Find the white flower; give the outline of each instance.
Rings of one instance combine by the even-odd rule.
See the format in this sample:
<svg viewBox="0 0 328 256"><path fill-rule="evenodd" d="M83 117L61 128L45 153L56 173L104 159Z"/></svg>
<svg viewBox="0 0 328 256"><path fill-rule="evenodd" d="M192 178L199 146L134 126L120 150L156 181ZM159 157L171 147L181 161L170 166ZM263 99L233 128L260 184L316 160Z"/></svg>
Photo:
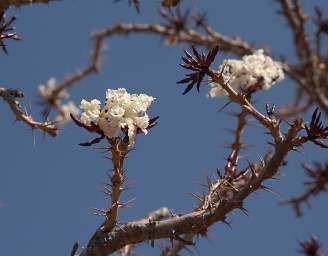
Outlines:
<svg viewBox="0 0 328 256"><path fill-rule="evenodd" d="M259 48L254 54L245 56L240 60L236 60L232 59L224 60L223 64L219 68L219 72L223 72L223 77L225 81L229 81L229 85L233 88L237 90L241 87L248 88L257 83L261 79L262 81L261 88L265 90L270 89L272 85L284 79L284 74L280 63L272 60L271 57L264 55L264 50ZM220 84L211 83L212 88L209 92L209 97L218 97L227 95L226 91L222 88Z"/></svg>
<svg viewBox="0 0 328 256"><path fill-rule="evenodd" d="M119 88L116 90L108 89L106 93L106 105L100 109L100 103L97 99L90 102L83 100L81 102L81 107L84 111L81 116L81 121L86 124L90 124L92 122L98 125L100 128L108 138L113 138L117 136L121 128L127 128L129 140L129 144L132 145L135 143L135 137L138 129L147 134L147 128L149 124L149 117L146 112L155 98L152 97L145 94L129 94L125 88Z"/></svg>
<svg viewBox="0 0 328 256"><path fill-rule="evenodd" d="M55 78L50 78L47 82L47 84L46 85L42 84L38 86L39 93L43 98L48 99L52 97L52 95L53 91L57 89L58 87L57 83ZM67 91L63 90L57 95L58 99L64 99L68 98L69 95L68 95Z"/></svg>
<svg viewBox="0 0 328 256"><path fill-rule="evenodd" d="M69 101L67 104L63 105L60 106L59 114L57 115L55 119L57 123L61 126L65 125L69 120L70 122L70 114L77 115L81 112L80 111L73 101Z"/></svg>
<svg viewBox="0 0 328 256"><path fill-rule="evenodd" d="M80 120L85 124L90 125L91 123L92 122L96 124L98 123L100 111L100 106L101 102L99 100L95 99L91 100L90 102L84 99L82 99L80 106L84 111L81 115Z"/></svg>

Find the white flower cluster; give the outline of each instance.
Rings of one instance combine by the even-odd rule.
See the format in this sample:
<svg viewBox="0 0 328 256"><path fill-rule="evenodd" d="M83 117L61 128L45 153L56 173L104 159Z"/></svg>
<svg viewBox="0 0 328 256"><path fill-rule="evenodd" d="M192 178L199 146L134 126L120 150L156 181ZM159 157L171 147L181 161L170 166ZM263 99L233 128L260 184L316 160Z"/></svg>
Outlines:
<svg viewBox="0 0 328 256"><path fill-rule="evenodd" d="M257 83L261 78L261 88L265 90L270 89L272 85L284 79L284 74L280 63L272 60L271 57L264 55L264 50L259 48L254 54L250 55L246 55L240 60L236 60L232 59L224 60L222 65L219 68L219 72L222 72L225 81L229 81L229 85L233 88L237 90L242 87L248 88ZM211 83L212 88L209 93L209 97L219 97L227 95L226 91L222 88L220 84L215 83Z"/></svg>
<svg viewBox="0 0 328 256"><path fill-rule="evenodd" d="M129 94L124 87L116 90L108 89L106 93L106 102L105 106L101 108L99 100L95 99L88 101L83 99L80 106L84 111L81 115L80 120L85 124L89 125L92 123L97 124L108 138L113 138L117 136L120 129L123 128L128 128L129 145L135 144L135 138L138 128L147 135L147 128L149 124L149 118L146 112L155 98L152 97L145 94Z"/></svg>
<svg viewBox="0 0 328 256"><path fill-rule="evenodd" d="M70 97L69 96L68 92L65 90L61 90L55 99L57 108L58 108L58 113L56 117L55 118L56 123L61 126L63 126L68 122L70 121L70 114L72 114L76 115L80 113L80 111L77 107L73 101L69 101L65 104L62 104L62 100L66 100ZM43 84L39 85L38 89L39 91L40 96L44 99L45 103L54 100L53 97L53 93L58 87L57 82L55 78L50 78L45 85Z"/></svg>
<svg viewBox="0 0 328 256"><path fill-rule="evenodd" d="M47 85L42 84L38 86L39 93L43 98L48 99L52 97L52 93L58 88L56 79L54 78L49 78L49 79L46 84ZM65 99L69 97L69 96L67 92L68 91L62 90L57 97L60 99Z"/></svg>

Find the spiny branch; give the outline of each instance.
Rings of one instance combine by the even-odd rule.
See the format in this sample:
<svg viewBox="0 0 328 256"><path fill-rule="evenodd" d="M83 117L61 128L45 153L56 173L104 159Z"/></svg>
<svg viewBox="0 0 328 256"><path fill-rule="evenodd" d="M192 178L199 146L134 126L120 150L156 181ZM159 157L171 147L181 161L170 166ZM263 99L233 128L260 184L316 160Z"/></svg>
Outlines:
<svg viewBox="0 0 328 256"><path fill-rule="evenodd" d="M183 241L172 240L172 245L170 245L164 248L161 252L160 256L178 256L181 250L185 249L187 244L189 243L183 242L186 241L191 241L192 243L193 237L196 235L193 233L188 233L183 236Z"/></svg>
<svg viewBox="0 0 328 256"><path fill-rule="evenodd" d="M151 222L161 220L172 216L172 215L171 211L167 208L166 207L162 207L162 208L156 210L150 213L145 216L145 220L148 220L150 224ZM120 251L120 255L123 256L131 256L132 254L132 252L135 247L134 243L123 247Z"/></svg>
<svg viewBox="0 0 328 256"><path fill-rule="evenodd" d="M237 127L235 133L235 140L231 145L231 152L227 160L228 160L226 165L225 167L225 171L231 176L235 176L236 172L239 155L240 150L242 149L243 145L241 138L242 134L247 123L246 116L247 116L247 112L243 110L237 115Z"/></svg>
<svg viewBox="0 0 328 256"><path fill-rule="evenodd" d="M49 122L38 122L34 120L32 116L27 114L23 109L19 102L16 98L23 98L24 96L23 92L19 90L12 89L0 88L0 97L2 97L8 104L10 108L15 116L16 120L21 121L25 123L30 126L32 130L38 129L48 134L53 137L57 135L58 133L58 129L56 126Z"/></svg>
<svg viewBox="0 0 328 256"><path fill-rule="evenodd" d="M12 18L7 21L6 22L4 13L0 12L0 46L5 53L8 54L8 52L4 40L12 39L13 40L20 40L20 38L14 30L14 29L12 26L13 22L17 19L16 18L15 16L11 17Z"/></svg>
<svg viewBox="0 0 328 256"><path fill-rule="evenodd" d="M301 241L299 242L300 248L299 253L304 256L324 256L321 246L319 242L319 238L315 236L312 236L309 240L305 241Z"/></svg>
<svg viewBox="0 0 328 256"><path fill-rule="evenodd" d="M126 178L124 172L123 165L124 167L124 161L128 153L128 140L126 137L124 139L118 138L107 139L111 146L107 150L111 152L111 159L113 167L112 172L110 179L110 183L106 187L106 194L110 196L111 200L111 204L108 210L100 211L103 212L106 218L105 222L103 223L98 232L102 233L109 232L113 230L117 223L118 212L119 208L127 207L127 204L122 204L120 201L120 197L121 193L124 189L123 184Z"/></svg>
<svg viewBox="0 0 328 256"><path fill-rule="evenodd" d="M215 223L219 221L225 221L226 215L235 209L242 207L242 203L251 193L260 188L263 181L272 178L283 164L285 158L293 147L292 141L301 128L297 125L290 127L288 135L279 145L276 145L274 153L266 165L258 169L256 175L245 176L244 183L238 182L233 189L230 190L229 197L220 199L219 201L213 203L211 208L196 210L186 214L174 216L166 220L157 221L150 224L149 221L142 220L129 222L125 224L121 227L113 230L107 233L97 234L91 239L87 247L81 252L80 256L85 256L106 255L112 253L129 244L134 244L144 242L150 240L154 240L166 238L172 238L189 233L202 233Z"/></svg>

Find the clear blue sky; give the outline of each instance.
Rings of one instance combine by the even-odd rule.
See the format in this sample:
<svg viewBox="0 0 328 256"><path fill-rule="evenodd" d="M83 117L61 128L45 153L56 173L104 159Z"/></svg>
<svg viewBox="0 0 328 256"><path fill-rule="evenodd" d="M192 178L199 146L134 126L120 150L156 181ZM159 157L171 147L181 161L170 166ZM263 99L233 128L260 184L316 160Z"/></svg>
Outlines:
<svg viewBox="0 0 328 256"><path fill-rule="evenodd" d="M120 220L124 221L142 218L147 213L164 205L178 212L189 212L197 202L186 193L203 191L199 183L205 181L205 174L214 175L217 168L223 169L225 158L229 151L223 146L233 138L226 130L234 127L235 119L223 112L217 113L218 108L224 104L224 100L210 100L205 96L209 88L203 87L200 94L193 92L185 96L180 95L184 88L174 83L186 74L178 66L184 45L173 48L165 46L161 38L147 35L116 37L106 41L107 45L100 74L83 80L71 92L71 97L77 103L83 98L96 98L103 100L107 88L124 87L135 93L146 93L158 98L150 111L150 115L160 115L160 124L146 136L139 136L135 149L126 162L127 177L135 184L122 197L127 200L136 197L133 208L121 210ZM65 127L57 138L42 139L42 134L36 132L36 141L34 146L32 134L24 124L15 121L6 104L0 104L0 160L0 200L4 206L0 210L0 255L42 255L55 256L68 254L75 239L85 244L101 222L101 218L92 215L91 207L103 208L107 205L106 197L96 189L106 180L111 164L95 147L83 148L77 145L93 137L71 123ZM67 75L86 65L91 51L90 34L120 21L137 22L161 22L157 14L158 1L142 1L142 10L140 16L123 1L114 5L111 0L77 1L62 0L48 5L26 7L9 12L17 14L16 29L23 40L19 42L8 42L9 57L0 52L0 84L5 87L22 88L26 94L25 105L32 104L32 112L37 118L40 111L36 98L37 86L52 77L62 80ZM304 211L304 217L297 220L291 208L276 205L278 201L301 192L305 179L300 164L314 160L323 161L327 158L323 151L310 145L304 148L304 154L292 153L288 158L288 165L282 169L280 181L268 182L281 196L260 192L248 198L245 206L250 212L249 218L237 211L228 215L232 223L232 229L220 223L213 226L209 232L210 241L201 238L196 245L200 255L297 255L297 240L307 239L312 234L318 234L328 252L328 235L326 217L328 208L326 195L318 197L313 204L313 209ZM280 54L293 58L291 39L284 19L277 15L278 6L272 0L226 1L194 1L196 10L207 11L210 24L219 31L231 35L239 35L260 47L269 45L276 56ZM265 103L270 102L282 106L293 98L293 82L286 80L271 90L258 94L256 106L263 112ZM243 153L245 159L256 159L268 146L264 143L268 138L256 122L252 121L245 134L245 142L253 146ZM162 242L155 242L156 248L144 245L137 249L137 255L158 255L158 249ZM219 65L224 56L218 55L215 65ZM311 1L316 5L324 5L323 1ZM238 109L230 105L227 110ZM239 166L247 164L244 159ZM189 255L186 250L181 255ZM311 6L307 6L312 14Z"/></svg>

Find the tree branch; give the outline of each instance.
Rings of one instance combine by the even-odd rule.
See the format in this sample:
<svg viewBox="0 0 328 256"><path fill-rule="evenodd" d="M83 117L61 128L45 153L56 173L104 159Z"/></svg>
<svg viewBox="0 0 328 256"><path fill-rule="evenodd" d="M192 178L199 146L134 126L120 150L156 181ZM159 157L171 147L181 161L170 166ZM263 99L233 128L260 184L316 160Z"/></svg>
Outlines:
<svg viewBox="0 0 328 256"><path fill-rule="evenodd" d="M98 236L91 240L86 248L81 252L80 256L84 256L107 255L116 251L128 244L134 244L156 239L169 238L173 239L177 236L188 233L202 233L215 223L219 221L224 221L227 214L237 208L241 208L244 200L247 197L253 192L261 187L262 182L273 177L278 171L288 153L293 147L291 140L299 130L300 128L295 126L288 131L289 136L283 142L276 146L274 153L268 162L263 167L256 170L256 174L250 176L245 183L230 189L226 187L229 197L220 199L219 201L213 202L212 208L198 210L182 215L173 217L167 220L157 221L151 224L143 219L138 221L128 222L121 227L115 229L109 233Z"/></svg>
<svg viewBox="0 0 328 256"><path fill-rule="evenodd" d="M0 5L0 13L4 13L7 9L10 6L21 7L25 5L40 4L48 4L49 2L58 1L60 0L1 0Z"/></svg>
<svg viewBox="0 0 328 256"><path fill-rule="evenodd" d="M226 163L225 170L229 175L234 176L236 175L238 159L239 159L239 153L240 151L243 147L244 146L241 139L242 134L247 123L247 118L246 120L247 112L243 110L238 114L236 115L237 119L237 127L235 133L235 140L231 145L231 152L228 158L227 165Z"/></svg>
<svg viewBox="0 0 328 256"><path fill-rule="evenodd" d="M160 208L146 215L145 220L148 220L149 223L156 221L158 221L165 218L171 217L172 215L169 209L165 207ZM120 255L123 256L131 256L132 254L132 252L135 247L134 243L123 247L120 251Z"/></svg>
<svg viewBox="0 0 328 256"><path fill-rule="evenodd" d="M25 123L30 126L32 130L38 129L54 137L58 134L58 128L51 123L49 122L43 122L43 123L35 121L32 116L27 114L23 109L19 102L15 99L24 97L24 95L22 91L18 90L2 88L0 88L0 97L1 97L7 102L9 106L16 118L16 120L21 121Z"/></svg>
<svg viewBox="0 0 328 256"><path fill-rule="evenodd" d="M247 43L243 41L239 38L234 38L228 37L216 32L214 35L208 36L201 34L194 30L190 29L186 29L181 31L177 34L175 30L166 27L158 24L150 24L128 23L119 23L113 26L96 33L96 36L103 37L111 37L117 35L126 35L134 33L142 33L159 35L164 37L171 36L176 36L179 43L185 43L197 45L202 45L206 47L211 48L215 45L220 45L220 50L227 52L233 53L241 56L247 54L251 53L256 50L256 49L251 46Z"/></svg>
<svg viewBox="0 0 328 256"><path fill-rule="evenodd" d="M143 220L129 222L118 228L114 228L109 232L105 233L97 231L90 241L85 249L81 252L80 256L87 256L106 255L114 252L122 248L127 245L156 240L166 238L173 240L189 242L180 237L180 235L190 235L197 234L206 235L209 227L219 221L225 221L227 214L237 208L244 210L243 205L244 199L249 196L252 192L264 187L262 184L264 180L270 179L275 175L283 164L289 152L294 149L295 145L300 146L300 141L297 136L299 131L304 129L303 120L296 119L284 137L280 131L279 124L275 119L263 115L254 108L244 95L236 92L232 88L226 81L223 85L221 74L215 72L206 67L208 75L212 78L214 82L218 82L228 93L231 100L240 105L245 112L253 116L265 127L270 131L275 141L273 155L267 155L266 160L259 165L254 163L239 174L220 177L214 182L208 181L208 187L209 191L208 196L200 197L201 205L195 210L186 214L173 216L166 220L151 222ZM199 53L194 50L195 54Z"/></svg>

